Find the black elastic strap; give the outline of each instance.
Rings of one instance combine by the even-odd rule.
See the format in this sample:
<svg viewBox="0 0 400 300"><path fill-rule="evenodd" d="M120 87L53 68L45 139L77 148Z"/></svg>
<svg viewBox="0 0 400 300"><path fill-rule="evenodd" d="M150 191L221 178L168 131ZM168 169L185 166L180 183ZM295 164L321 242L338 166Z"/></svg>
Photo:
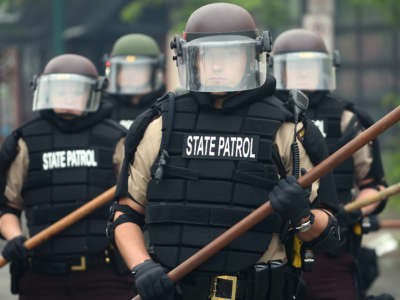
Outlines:
<svg viewBox="0 0 400 300"><path fill-rule="evenodd" d="M275 144L273 144L272 151L272 160L276 167L279 174L281 178L286 178L286 171L282 161L279 155L277 145Z"/></svg>
<svg viewBox="0 0 400 300"><path fill-rule="evenodd" d="M106 235L112 244L115 244L115 235L114 237L116 227L122 224L130 222L138 225L142 230L145 223L145 216L137 212L128 205L122 205L115 201L110 208L110 215L107 223L106 230ZM115 211L119 211L123 213L114 221Z"/></svg>
<svg viewBox="0 0 400 300"><path fill-rule="evenodd" d="M7 205L0 205L0 217L5 214L8 213L9 213L16 215L19 219L21 215L21 210L16 209L11 207Z"/></svg>
<svg viewBox="0 0 400 300"><path fill-rule="evenodd" d="M166 164L169 156L168 151L168 147L171 135L173 129L173 125L175 114L175 97L174 93L170 92L167 94L168 98L168 112L165 118L167 119L165 120L166 126L165 133L162 138L161 144L158 161L157 162L155 171L153 173L154 178L158 181L162 179L164 174L164 167Z"/></svg>
<svg viewBox="0 0 400 300"><path fill-rule="evenodd" d="M116 202L115 207L115 211L119 211L123 213L124 214L120 215L114 223L115 224L114 229L119 225L123 223L116 224L121 217L126 221L122 223L129 222L134 223L138 225L139 227L143 227L145 223L144 216L133 209L128 205L122 205Z"/></svg>

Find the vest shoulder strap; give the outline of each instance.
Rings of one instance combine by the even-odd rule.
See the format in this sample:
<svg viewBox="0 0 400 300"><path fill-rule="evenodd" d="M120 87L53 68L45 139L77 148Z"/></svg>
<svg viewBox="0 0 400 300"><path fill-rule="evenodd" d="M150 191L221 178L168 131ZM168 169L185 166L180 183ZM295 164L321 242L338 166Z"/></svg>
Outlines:
<svg viewBox="0 0 400 300"><path fill-rule="evenodd" d="M155 104L154 104L135 119L135 121L130 128L126 137L125 144L125 155L120 175L117 184L116 194L116 198L121 198L127 196L129 196L128 191L128 187L129 165L133 163L134 158L136 150L140 142L141 141L148 126L152 121L161 115L161 104L165 96L157 100Z"/></svg>
<svg viewBox="0 0 400 300"><path fill-rule="evenodd" d="M161 146L160 148L157 162L153 166L151 172L156 180L161 180L163 176L163 168L169 155L167 151L171 135L173 128L175 113L175 93L169 92L163 98L168 102L163 104L168 106L167 114L164 117L163 122L165 122L165 134L162 135Z"/></svg>

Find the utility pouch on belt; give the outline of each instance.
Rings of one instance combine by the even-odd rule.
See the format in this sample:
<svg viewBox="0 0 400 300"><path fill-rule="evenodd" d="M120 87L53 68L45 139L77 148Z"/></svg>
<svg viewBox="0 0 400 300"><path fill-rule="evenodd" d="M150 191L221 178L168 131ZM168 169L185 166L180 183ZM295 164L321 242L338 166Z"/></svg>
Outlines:
<svg viewBox="0 0 400 300"><path fill-rule="evenodd" d="M18 261L16 262L11 262L10 266L11 284L10 288L12 294L18 294L19 292L19 282L20 280L23 276L25 272L28 268L28 262L22 262Z"/></svg>
<svg viewBox="0 0 400 300"><path fill-rule="evenodd" d="M270 287L269 277L270 275L270 269L268 264L257 264L253 266L253 274L254 278L253 285L253 295L252 299L254 300L259 299L267 299L269 287Z"/></svg>
<svg viewBox="0 0 400 300"><path fill-rule="evenodd" d="M283 298L285 279L285 271L289 266L285 265L280 261L272 261L265 264L257 264L253 266L253 287L252 300L258 300L262 299L271 300L280 300L285 298Z"/></svg>
<svg viewBox="0 0 400 300"><path fill-rule="evenodd" d="M272 261L268 263L270 270L269 293L269 297L264 299L275 300L282 300L284 299L284 295L285 283L286 279L285 277L286 271L289 267L281 262L282 261Z"/></svg>

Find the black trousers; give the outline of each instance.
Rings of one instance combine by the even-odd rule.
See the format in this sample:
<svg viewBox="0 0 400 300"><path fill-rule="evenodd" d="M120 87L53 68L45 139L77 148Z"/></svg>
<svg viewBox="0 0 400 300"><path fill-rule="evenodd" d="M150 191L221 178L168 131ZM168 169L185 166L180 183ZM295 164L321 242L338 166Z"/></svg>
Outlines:
<svg viewBox="0 0 400 300"><path fill-rule="evenodd" d="M134 287L134 279L126 275L117 275L114 271L112 266L108 265L96 266L85 271L77 271L61 275L47 275L36 273L30 270L26 272L20 280L20 295L19 299L24 300L76 300L128 300L135 296Z"/></svg>
<svg viewBox="0 0 400 300"><path fill-rule="evenodd" d="M304 272L303 277L307 286L307 300L358 300L356 281L356 266L353 256L349 254L344 254L337 257L332 257L321 254L315 254L315 262L312 272Z"/></svg>

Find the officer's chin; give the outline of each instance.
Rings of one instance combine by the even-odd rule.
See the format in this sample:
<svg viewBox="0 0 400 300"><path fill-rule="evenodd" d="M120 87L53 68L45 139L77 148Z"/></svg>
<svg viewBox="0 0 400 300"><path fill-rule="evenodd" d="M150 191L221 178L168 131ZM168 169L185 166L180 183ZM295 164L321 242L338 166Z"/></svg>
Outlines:
<svg viewBox="0 0 400 300"><path fill-rule="evenodd" d="M69 120L79 117L85 114L84 113L84 112L78 110L66 109L53 109L54 113L58 116L64 119Z"/></svg>

